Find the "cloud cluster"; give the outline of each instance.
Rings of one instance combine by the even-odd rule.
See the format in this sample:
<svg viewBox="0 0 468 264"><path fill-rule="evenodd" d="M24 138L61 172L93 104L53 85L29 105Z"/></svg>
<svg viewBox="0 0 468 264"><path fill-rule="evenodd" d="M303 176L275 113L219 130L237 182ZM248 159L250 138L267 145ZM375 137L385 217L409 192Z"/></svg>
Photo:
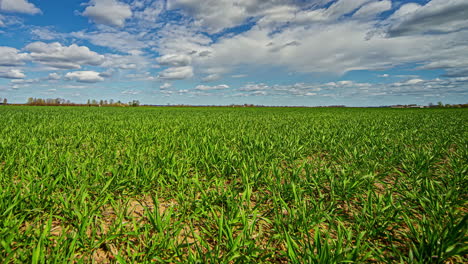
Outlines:
<svg viewBox="0 0 468 264"><path fill-rule="evenodd" d="M104 56L92 51L87 46L79 46L75 44L68 46L64 46L57 42L50 43L38 42L34 42L25 46L25 50L29 51L33 61L56 69L80 69L82 65L87 65L98 66L102 64L105 58Z"/></svg>
<svg viewBox="0 0 468 264"><path fill-rule="evenodd" d="M165 66L179 67L186 66L190 65L192 61L191 57L187 55L183 54L168 54L157 58L157 61L160 65Z"/></svg>
<svg viewBox="0 0 468 264"><path fill-rule="evenodd" d="M88 17L98 24L102 24L111 26L122 27L124 24L126 19L130 18L132 16L132 12L129 5L120 2L115 0L91 0L88 7L84 10L83 15Z"/></svg>
<svg viewBox="0 0 468 264"><path fill-rule="evenodd" d="M190 78L194 76L193 69L191 66L184 66L180 67L175 67L169 68L164 70L159 73L158 78L164 80L181 80Z"/></svg>
<svg viewBox="0 0 468 264"><path fill-rule="evenodd" d="M26 0L3 0L1 1L0 2L0 10L8 12L12 12L29 14L33 15L42 13L40 9L35 6L34 4L30 3Z"/></svg>
<svg viewBox="0 0 468 264"><path fill-rule="evenodd" d="M100 74L100 73L93 71L75 71L73 72L69 72L65 75L65 79L72 80L74 80L78 82L87 83L94 83L102 81L104 81L104 79Z"/></svg>
<svg viewBox="0 0 468 264"><path fill-rule="evenodd" d="M454 32L468 28L467 18L468 8L468 2L464 0L433 0L423 6L414 3L410 3L403 6L389 19L393 22L388 31L388 35L392 37L409 35L427 33L443 33Z"/></svg>
<svg viewBox="0 0 468 264"><path fill-rule="evenodd" d="M4 71L0 69L0 78L13 79L22 79L26 77L26 75L21 71L17 69L12 69Z"/></svg>
<svg viewBox="0 0 468 264"><path fill-rule="evenodd" d="M379 83L372 84L364 82L358 82L347 80L343 81L313 84L298 83L287 85L269 85L262 83L249 83L235 90L238 92L231 96L256 96L260 95L281 96L297 96L301 97L305 96L345 98L378 98L396 96L410 96L414 98L449 96L464 96L468 95L468 91L465 86L468 85L468 77L459 77L455 78L425 80L417 78L405 80L401 82Z"/></svg>
<svg viewBox="0 0 468 264"><path fill-rule="evenodd" d="M26 60L29 59L29 55L25 53L20 53L19 50L15 49L16 48L0 46L0 66L16 66L23 65Z"/></svg>
<svg viewBox="0 0 468 264"><path fill-rule="evenodd" d="M196 90L204 91L221 90L229 89L230 88L229 86L225 84L221 84L221 85L210 86L204 85L200 85L196 86Z"/></svg>

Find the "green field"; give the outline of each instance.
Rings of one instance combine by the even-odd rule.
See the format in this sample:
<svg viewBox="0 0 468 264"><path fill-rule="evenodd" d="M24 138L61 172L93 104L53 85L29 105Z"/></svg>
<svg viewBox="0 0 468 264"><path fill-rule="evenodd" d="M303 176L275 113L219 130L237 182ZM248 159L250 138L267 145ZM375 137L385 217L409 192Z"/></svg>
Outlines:
<svg viewBox="0 0 468 264"><path fill-rule="evenodd" d="M467 227L468 223L468 109L360 109L294 108L144 108L51 107L1 106L0 115L0 263L147 263L334 263L347 262L364 263L466 263L468 251Z"/></svg>

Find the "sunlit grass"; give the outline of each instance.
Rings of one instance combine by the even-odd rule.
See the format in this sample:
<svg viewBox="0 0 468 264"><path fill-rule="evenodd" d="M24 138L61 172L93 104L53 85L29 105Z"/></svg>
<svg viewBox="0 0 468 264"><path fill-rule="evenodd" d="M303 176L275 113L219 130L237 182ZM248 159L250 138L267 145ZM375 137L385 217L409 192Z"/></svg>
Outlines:
<svg viewBox="0 0 468 264"><path fill-rule="evenodd" d="M468 113L465 109L345 109L269 108L135 108L7 107L0 107L0 263L17 263L115 262L124 263L152 262L161 263L331 263L351 262L389 263L460 263L468 261L467 231Z"/></svg>

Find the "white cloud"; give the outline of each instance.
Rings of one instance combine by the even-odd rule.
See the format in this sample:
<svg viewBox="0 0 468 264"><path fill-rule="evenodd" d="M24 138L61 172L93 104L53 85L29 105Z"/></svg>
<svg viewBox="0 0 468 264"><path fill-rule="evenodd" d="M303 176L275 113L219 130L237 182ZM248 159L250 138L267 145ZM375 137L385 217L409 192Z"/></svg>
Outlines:
<svg viewBox="0 0 468 264"><path fill-rule="evenodd" d="M60 74L56 73L51 73L48 75L48 79L51 80L57 80L61 79L62 76Z"/></svg>
<svg viewBox="0 0 468 264"><path fill-rule="evenodd" d="M113 75L115 70L111 68L112 69L109 69L103 72L100 72L99 75L100 76L104 78L108 78L113 76L111 75Z"/></svg>
<svg viewBox="0 0 468 264"><path fill-rule="evenodd" d="M248 84L239 89L241 91L253 91L266 90L270 88L268 85L261 83L259 84Z"/></svg>
<svg viewBox="0 0 468 264"><path fill-rule="evenodd" d="M37 27L32 29L31 30L31 34L38 38L38 39L45 40L52 40L62 38L64 37L64 34L57 33L50 29L45 27Z"/></svg>
<svg viewBox="0 0 468 264"><path fill-rule="evenodd" d="M30 3L26 0L4 0L0 1L0 10L6 11L9 12L13 12L29 14L33 15L34 14L38 14L42 13L40 9L35 6L34 4Z"/></svg>
<svg viewBox="0 0 468 264"><path fill-rule="evenodd" d="M26 77L26 75L21 71L17 69L13 69L5 71L0 70L0 78L15 79L22 79Z"/></svg>
<svg viewBox="0 0 468 264"><path fill-rule="evenodd" d="M134 50L138 50L143 49L148 47L149 43L139 40L138 36L125 31L114 31L116 30L108 31L103 31L105 30L91 32L83 30L84 31L73 32L69 35L81 39L89 40L93 44L98 46L107 47L122 52L129 53Z"/></svg>
<svg viewBox="0 0 468 264"><path fill-rule="evenodd" d="M20 84L28 84L37 83L41 80L39 79L14 79L10 81L11 83Z"/></svg>
<svg viewBox="0 0 468 264"><path fill-rule="evenodd" d="M263 1L265 0L207 0L203 1L193 0L174 0L166 2L168 10L178 10L187 16L194 19L194 25L202 28L209 33L218 33L225 29L234 27L242 24L251 19L266 19L262 22L268 22L291 18L300 10L316 6L320 6L329 2L329 0L307 1L285 0ZM363 0L345 1L346 2L355 2Z"/></svg>
<svg viewBox="0 0 468 264"><path fill-rule="evenodd" d="M177 67L186 66L190 65L192 60L190 56L182 54L168 54L157 58L157 61L160 65L165 66L170 66Z"/></svg>
<svg viewBox="0 0 468 264"><path fill-rule="evenodd" d="M153 49L161 55L180 54L188 54L200 51L211 51L206 47L213 42L211 38L199 32L200 28L190 25L168 23L155 34L149 34L150 42L154 45Z"/></svg>
<svg viewBox="0 0 468 264"><path fill-rule="evenodd" d="M468 28L468 2L465 0L433 0L423 6L420 6L412 3L404 5L399 10L394 13L390 19L393 22L389 28L388 33L390 37L427 33L442 33L453 32Z"/></svg>
<svg viewBox="0 0 468 264"><path fill-rule="evenodd" d="M28 54L24 53L20 53L17 49L10 47L0 46L0 66L14 66L23 65L25 60L29 59L29 58Z"/></svg>
<svg viewBox="0 0 468 264"><path fill-rule="evenodd" d="M63 85L60 87L67 89L83 89L88 87L85 85L81 85L69 84L67 85Z"/></svg>
<svg viewBox="0 0 468 264"><path fill-rule="evenodd" d="M220 74L216 74L216 73L214 74L210 74L206 76L203 78L202 79L203 82L210 82L220 80L222 76Z"/></svg>
<svg viewBox="0 0 468 264"><path fill-rule="evenodd" d="M196 86L196 90L204 91L217 90L222 90L231 88L229 86L225 84L221 84L221 85L210 86L204 85L200 85Z"/></svg>
<svg viewBox="0 0 468 264"><path fill-rule="evenodd" d="M140 91L134 90L126 90L121 92L122 94L131 95L135 95L140 94Z"/></svg>
<svg viewBox="0 0 468 264"><path fill-rule="evenodd" d="M395 86L409 86L422 83L424 82L424 80L417 78L415 79L411 79L404 82L399 82L392 84Z"/></svg>
<svg viewBox="0 0 468 264"><path fill-rule="evenodd" d="M100 66L104 61L104 56L92 51L87 46L79 46L75 44L68 46L62 46L60 43L56 42L48 44L43 42L35 42L26 46L25 49L30 52L30 55L34 61L53 68L62 69L80 69L82 65Z"/></svg>
<svg viewBox="0 0 468 264"><path fill-rule="evenodd" d="M70 80L74 80L78 82L87 83L94 83L102 81L104 81L104 79L100 74L99 72L91 71L76 71L74 72L68 72L65 76L66 79Z"/></svg>
<svg viewBox="0 0 468 264"><path fill-rule="evenodd" d="M166 82L160 86L160 89L164 90L168 89L172 87L172 84L167 82Z"/></svg>
<svg viewBox="0 0 468 264"><path fill-rule="evenodd" d="M88 3L91 5L84 10L83 15L88 17L92 19L95 23L101 24L120 27L124 26L125 20L132 16L132 12L129 5L119 2L115 0L92 0Z"/></svg>
<svg viewBox="0 0 468 264"><path fill-rule="evenodd" d="M187 79L193 77L193 68L190 66L184 66L180 67L175 67L169 68L159 73L158 77L159 79L172 80L178 80Z"/></svg>
<svg viewBox="0 0 468 264"><path fill-rule="evenodd" d="M369 0L339 0L334 3L327 9L323 11L328 19L336 19L344 15L351 13L365 4L371 1Z"/></svg>
<svg viewBox="0 0 468 264"><path fill-rule="evenodd" d="M132 9L140 9L136 11L134 11L134 17L137 19L143 21L137 25L141 26L146 27L150 26L158 20L159 16L159 15L164 9L164 2L162 1L155 1L150 4L138 1L134 1L132 4Z"/></svg>
<svg viewBox="0 0 468 264"><path fill-rule="evenodd" d="M102 64L101 66L105 67L114 68L119 68L124 70L133 69L139 69L147 67L149 63L145 57L140 55L129 55L109 54L105 54L105 60Z"/></svg>
<svg viewBox="0 0 468 264"><path fill-rule="evenodd" d="M245 74L238 74L236 75L231 75L232 78L244 78L248 76Z"/></svg>
<svg viewBox="0 0 468 264"><path fill-rule="evenodd" d="M300 83L285 85L267 85L262 83L256 84L248 84L238 89L239 93L232 95L235 96L277 95L284 96L305 96L346 98L377 98L381 99L385 96L411 96L414 98L424 96L439 96L442 94L448 95L463 96L468 95L468 90L465 89L468 82L468 77L459 78L435 79L431 80L415 79L411 79L405 82L383 83L362 83L348 80L344 81L314 84Z"/></svg>
<svg viewBox="0 0 468 264"><path fill-rule="evenodd" d="M155 50L163 55L195 53L199 56L192 55L192 66L202 72L207 68L220 67L225 69L224 74L242 65L254 69L266 66L281 67L297 72L340 75L353 70L381 70L408 63L418 62L423 65L449 58L462 58L467 37L466 32L460 32L459 36L451 35L446 37L428 36L412 36L397 38L387 38L383 35L374 34L382 25L386 28L396 24L409 14L420 8L417 4L403 5L393 17L381 23L377 20L377 15L390 9L392 4L390 0L324 1L246 1L242 0L236 1L235 6L220 17L210 9L225 10L233 6L233 1L222 0L214 1L176 0L168 3L168 9L179 10L195 19L193 23L185 21L180 25L167 24L158 34ZM198 31L216 32L245 22L250 16L258 19L257 24L245 32L221 35L214 44L203 35L199 35ZM242 10L246 12L238 20L233 10ZM218 77L213 73L207 73L206 81ZM452 44L457 37L456 46Z"/></svg>
<svg viewBox="0 0 468 264"><path fill-rule="evenodd" d="M377 15L383 12L390 10L392 7L392 2L389 0L381 0L383 1L372 2L367 4L363 6L357 11L354 13L353 18L365 18L363 19L369 18L373 18Z"/></svg>
<svg viewBox="0 0 468 264"><path fill-rule="evenodd" d="M225 28L228 28L242 23L249 15L246 11L244 6L238 0L237 4L233 1L225 0L207 0L203 1L189 0L176 0L172 1L168 1L168 9L181 9L186 14L195 18L196 20L196 24L205 28L212 33L218 32Z"/></svg>
<svg viewBox="0 0 468 264"><path fill-rule="evenodd" d="M266 66L279 66L295 72L330 74L340 75L353 70L383 70L408 63L419 62L423 65L447 60L447 59L460 61L468 51L466 44L468 37L468 31L463 31L442 35L419 35L390 38L380 35L375 35L369 39L369 32L376 30L375 21L360 20L342 18L338 22L312 23L307 26L290 24L286 26L273 28L260 26L254 26L248 31L232 36L227 35L219 38L217 42L209 46L211 52L210 56L194 58L194 66L203 68L214 67L223 67L231 70L242 65L249 67L253 70Z"/></svg>

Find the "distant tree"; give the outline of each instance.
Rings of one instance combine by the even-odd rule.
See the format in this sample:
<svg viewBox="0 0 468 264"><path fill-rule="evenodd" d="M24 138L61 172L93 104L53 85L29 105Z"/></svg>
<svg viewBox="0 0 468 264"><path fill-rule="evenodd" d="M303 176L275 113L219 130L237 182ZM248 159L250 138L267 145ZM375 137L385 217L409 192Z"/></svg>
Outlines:
<svg viewBox="0 0 468 264"><path fill-rule="evenodd" d="M87 101L87 105L90 106L91 104L91 100L89 98Z"/></svg>
<svg viewBox="0 0 468 264"><path fill-rule="evenodd" d="M114 104L114 100L112 99L111 98L109 102L111 106L112 105Z"/></svg>
<svg viewBox="0 0 468 264"><path fill-rule="evenodd" d="M444 104L440 101L437 103L438 107L444 107Z"/></svg>
<svg viewBox="0 0 468 264"><path fill-rule="evenodd" d="M433 107L434 105L431 101L428 105L429 107Z"/></svg>
<svg viewBox="0 0 468 264"><path fill-rule="evenodd" d="M94 98L92 101L92 105L97 105L98 103Z"/></svg>
<svg viewBox="0 0 468 264"><path fill-rule="evenodd" d="M136 107L140 105L140 102L138 100L134 100L130 102L127 104L130 106Z"/></svg>
<svg viewBox="0 0 468 264"><path fill-rule="evenodd" d="M8 102L7 98L4 98L3 100L3 104L5 104L5 106Z"/></svg>

